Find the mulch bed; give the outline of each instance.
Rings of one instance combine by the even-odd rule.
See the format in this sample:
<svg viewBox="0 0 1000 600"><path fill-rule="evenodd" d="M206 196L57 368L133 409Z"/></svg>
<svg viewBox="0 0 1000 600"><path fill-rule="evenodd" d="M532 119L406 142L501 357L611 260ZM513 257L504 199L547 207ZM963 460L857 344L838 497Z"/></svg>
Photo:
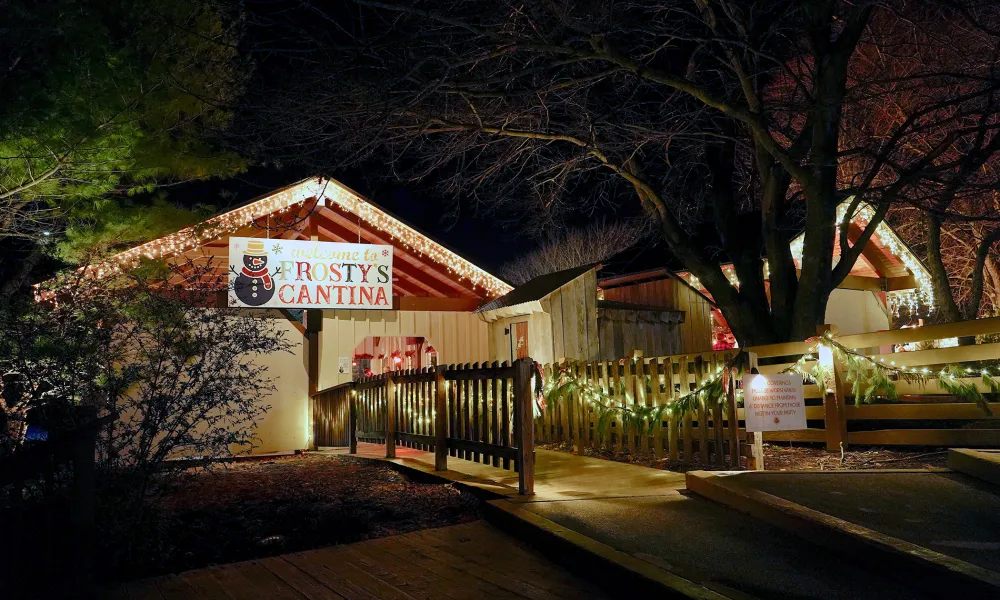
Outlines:
<svg viewBox="0 0 1000 600"><path fill-rule="evenodd" d="M447 484L419 482L377 461L344 456L307 455L192 469L164 478L154 508L157 551L134 552L132 564L120 565L118 576L123 579L160 574L397 534L415 530L462 523L478 519L480 505L477 499Z"/></svg>
<svg viewBox="0 0 1000 600"><path fill-rule="evenodd" d="M769 470L902 469L941 468L946 466L947 450L942 448L898 449L874 448L860 448L846 451L842 459L839 452L829 452L819 445L797 444L764 444L765 468ZM667 458L661 459L646 455L633 455L626 452L614 452L603 449L585 448L585 455L600 458L682 473L694 470L728 470L732 467L721 468L714 465L673 461ZM537 443L538 448L567 452L573 452L572 445L555 443Z"/></svg>

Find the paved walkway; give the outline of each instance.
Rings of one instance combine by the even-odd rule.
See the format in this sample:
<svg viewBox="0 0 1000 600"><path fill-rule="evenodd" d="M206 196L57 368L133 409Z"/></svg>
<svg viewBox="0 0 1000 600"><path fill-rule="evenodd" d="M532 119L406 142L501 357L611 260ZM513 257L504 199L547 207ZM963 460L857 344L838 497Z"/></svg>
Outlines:
<svg viewBox="0 0 1000 600"><path fill-rule="evenodd" d="M886 473L755 473L728 479L824 513L983 567L1000 573L1000 487L958 473L946 472L917 471Z"/></svg>
<svg viewBox="0 0 1000 600"><path fill-rule="evenodd" d="M763 598L920 598L920 594L795 536L743 514L687 493L682 474L554 451L536 451L535 496L517 496L517 473L450 457L447 472L437 474L506 496L507 500L553 522L720 593L732 596L748 595ZM433 453L398 447L396 463L427 472L433 472ZM384 446L359 443L359 455L374 458L384 458Z"/></svg>
<svg viewBox="0 0 1000 600"><path fill-rule="evenodd" d="M555 566L544 557L482 522L420 531L384 538L191 571L180 574L128 583L107 591L103 598L172 600L176 599L333 600L439 600L521 599L544 600L607 599L587 583Z"/></svg>

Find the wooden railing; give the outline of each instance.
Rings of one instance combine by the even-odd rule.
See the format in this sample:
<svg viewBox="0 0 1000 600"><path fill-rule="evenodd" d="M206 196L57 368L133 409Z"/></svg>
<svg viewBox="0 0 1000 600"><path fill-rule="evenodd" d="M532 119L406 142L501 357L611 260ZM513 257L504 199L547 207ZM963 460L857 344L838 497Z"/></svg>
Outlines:
<svg viewBox="0 0 1000 600"><path fill-rule="evenodd" d="M925 383L896 381L895 386L900 398L895 402L880 400L856 406L851 391L852 382L843 380L843 365L834 360L834 381L841 382L827 391L808 384L805 391L809 429L803 431L773 432L764 434L764 441L797 441L824 442L831 451L851 445L899 445L1000 447L1000 398L994 398L991 390L978 373L982 368L993 368L994 378L1000 381L1000 344L988 340L995 335L1000 336L1000 317L945 324L834 337L839 344L877 360L927 373ZM804 355L812 354L813 342L806 341L753 347L763 373L779 372ZM978 372L972 377L956 377L951 383L973 386L987 397L993 416L989 416L979 405L957 398L939 385L939 373L947 366L951 371L970 369ZM896 351L901 345L976 336L980 344L934 348L905 352ZM807 361L803 367L810 370L815 362Z"/></svg>
<svg viewBox="0 0 1000 600"><path fill-rule="evenodd" d="M99 429L113 419L113 415L90 422L0 460L0 579L4 592L1 596L13 598L61 597L84 597L88 595L93 573L95 510L95 445Z"/></svg>
<svg viewBox="0 0 1000 600"><path fill-rule="evenodd" d="M563 380L573 379L580 383L558 398L550 395L541 414L535 420L535 439L541 442L572 444L576 452L584 453L586 448L608 452L627 452L634 456L647 456L685 462L740 467L739 457L745 455L745 433L728 417L735 409L734 388L727 389L726 403L710 406L701 405L695 410L677 414L663 413L651 423L648 417L629 418L636 408L668 405L698 388L707 377L713 376L736 355L736 350L661 357L644 358L640 354L616 361L570 362L544 366L544 381L559 381L561 369L565 374ZM594 404L593 394L585 390L589 386L600 394L598 401L616 406L602 424L600 407Z"/></svg>
<svg viewBox="0 0 1000 600"><path fill-rule="evenodd" d="M435 469L446 470L449 457L481 463L518 472L520 493L533 494L533 448L531 380L535 367L531 359L520 359L512 365L504 363L453 365L428 369L393 372L323 390L313 396L314 444L319 445L345 445L354 454L357 441L385 443L387 458L395 458L397 445L435 452Z"/></svg>

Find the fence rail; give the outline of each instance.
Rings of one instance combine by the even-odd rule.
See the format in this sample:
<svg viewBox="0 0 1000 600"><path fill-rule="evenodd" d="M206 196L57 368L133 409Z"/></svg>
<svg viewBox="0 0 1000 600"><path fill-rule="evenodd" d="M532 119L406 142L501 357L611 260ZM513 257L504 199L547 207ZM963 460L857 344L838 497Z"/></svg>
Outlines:
<svg viewBox="0 0 1000 600"><path fill-rule="evenodd" d="M809 430L765 433L764 440L824 442L831 451L851 445L919 445L1000 447L1000 398L996 398L990 385L977 373L984 368L992 368L995 376L1000 376L1000 344L992 341L1000 332L1000 317L990 318L871 333L838 336L834 339L841 345L876 360L926 373L926 382L895 381L898 401L875 399L872 404L855 405L851 389L853 382L843 382L827 391L811 384L805 387ZM802 356L810 354L815 342L806 341L750 348L761 362L761 373L775 373L785 369ZM952 387L960 384L983 395L992 417L980 405L957 397L940 385L941 371L946 368L951 373L972 369L977 372L976 376L948 378ZM899 351L907 345L939 346L942 341L976 336L976 344ZM835 382L843 379L844 369L840 361L835 360L833 364ZM809 370L816 362L810 359L803 366Z"/></svg>
<svg viewBox="0 0 1000 600"><path fill-rule="evenodd" d="M531 379L535 366L531 359L520 359L513 364L503 363L453 365L389 373L323 390L313 396L314 444L319 445L344 445L355 453L357 440L385 444L387 458L394 458L397 445L435 452L435 469L446 470L448 457L472 461L518 472L520 493L533 493L533 453Z"/></svg>

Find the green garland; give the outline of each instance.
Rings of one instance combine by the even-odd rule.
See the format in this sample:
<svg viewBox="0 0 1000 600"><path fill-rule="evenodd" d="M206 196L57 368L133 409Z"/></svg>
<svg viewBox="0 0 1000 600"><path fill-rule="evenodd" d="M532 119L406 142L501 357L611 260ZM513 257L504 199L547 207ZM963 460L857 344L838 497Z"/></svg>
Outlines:
<svg viewBox="0 0 1000 600"><path fill-rule="evenodd" d="M667 416L678 417L703 407L724 403L723 372L739 367L735 377L745 374L748 361L746 353L742 351L694 390L663 405L651 406L628 405L633 400L622 380L618 382L622 400L613 398L591 382L581 380L571 373L568 365L560 366L557 376L541 389L546 401L554 404L574 393L582 394L583 400L591 405L598 416L597 429L601 444L609 431L612 419L620 415L624 427L635 427L640 434L651 435ZM810 353L826 346L843 367L842 378L850 384L856 407L880 397L894 402L899 400L896 381L926 385L930 370L897 366L894 361L876 360L838 343L829 333L813 339L816 343ZM979 374L991 397L1000 396L1000 380L994 378L985 367L979 370L950 367L938 374L938 385L950 394L980 407L988 417L992 415L988 400L975 383L959 380L962 375ZM797 373L825 390L834 386L833 373L818 360L808 369L806 363L816 358L811 354L806 354L780 373ZM645 378L646 393L651 393L654 383L648 374ZM737 403L742 405L741 390L737 390Z"/></svg>
<svg viewBox="0 0 1000 600"><path fill-rule="evenodd" d="M874 398L883 397L891 401L899 401L895 382L901 380L912 383L926 384L927 378L925 373L912 368L897 367L894 361L887 362L883 359L877 361L843 345L833 339L831 335L827 334L815 339L818 344L809 350L814 352L823 346L829 348L834 357L843 367L843 380L852 383L851 392L855 399L855 405L859 406L863 403L870 403ZM814 364L811 372L802 368L805 362L814 357L805 354L797 363L781 372L797 372L828 389L834 385L833 374L818 361Z"/></svg>
<svg viewBox="0 0 1000 600"><path fill-rule="evenodd" d="M621 416L623 427L635 427L640 435L651 435L662 422L665 416L681 416L700 407L721 403L725 392L721 375L724 370L730 370L741 360L745 361L745 354L741 352L694 390L666 404L653 406L633 405L627 404L633 399L626 389L623 381L618 382L623 401L619 401L606 394L602 388L587 381L582 381L571 373L568 365L560 366L557 376L541 389L546 401L553 404L575 392L581 394L584 401L590 404L598 415L597 430L601 444L609 431L611 421L617 415ZM646 375L645 380L646 393L652 393L652 386L660 383L651 381L651 375Z"/></svg>

